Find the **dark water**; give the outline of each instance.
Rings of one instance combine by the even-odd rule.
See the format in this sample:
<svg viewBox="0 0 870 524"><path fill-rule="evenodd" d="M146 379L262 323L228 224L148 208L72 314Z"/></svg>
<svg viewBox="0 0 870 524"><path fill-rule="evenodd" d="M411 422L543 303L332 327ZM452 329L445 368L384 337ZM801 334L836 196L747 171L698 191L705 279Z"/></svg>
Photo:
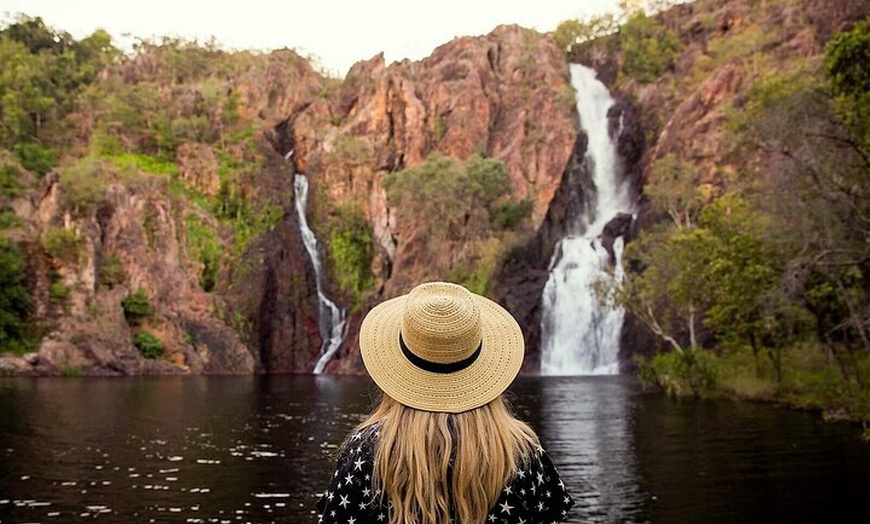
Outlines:
<svg viewBox="0 0 870 524"><path fill-rule="evenodd" d="M106 522L125 523L316 523L312 510L316 492L324 488L332 468L332 453L346 433L373 404L372 385L366 378L346 377L280 376L272 377L194 377L100 379L0 379L0 523ZM509 391L516 410L537 429L579 504L571 522L727 523L742 522L870 522L870 444L861 443L856 427L824 425L814 416L762 406L730 402L676 402L660 396L641 394L631 381L620 377L577 378L521 377Z"/></svg>

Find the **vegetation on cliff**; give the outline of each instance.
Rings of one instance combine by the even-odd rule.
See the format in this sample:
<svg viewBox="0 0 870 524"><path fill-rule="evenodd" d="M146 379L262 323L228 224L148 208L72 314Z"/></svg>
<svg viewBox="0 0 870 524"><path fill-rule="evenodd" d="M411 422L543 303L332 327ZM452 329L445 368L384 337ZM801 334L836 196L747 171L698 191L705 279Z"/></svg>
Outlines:
<svg viewBox="0 0 870 524"><path fill-rule="evenodd" d="M826 18L822 4L781 0L777 2L731 2L713 7L713 2L696 2L649 17L636 11L616 30L567 46L568 53L588 58L594 49L612 50L620 66L612 81L646 105L647 135L651 142L647 156L644 213L649 224L626 249L625 262L630 269L621 287L598 289L601 295L626 307L660 342L660 351L638 363L641 378L676 395L734 394L742 397L768 399L825 412L829 416L870 421L870 249L866 237L870 212L870 145L867 122L870 94L866 65L870 47L866 5L852 1L839 23ZM706 138L679 128L698 126L701 121ZM643 47L636 44L639 32L645 34ZM584 30L600 31L600 23Z"/></svg>
<svg viewBox="0 0 870 524"><path fill-rule="evenodd" d="M195 275L195 286L204 292L215 292L211 306L216 317L227 309L218 293L230 287L244 269L240 262L252 241L279 223L288 196L274 189L262 174L270 149L261 115L250 115L261 96L255 84L260 75L318 78L303 58L287 50L266 54L221 51L214 42L203 44L168 38L138 41L131 54L122 53L103 30L78 41L65 32L46 26L41 19L19 15L0 28L0 215L3 283L0 293L15 306L3 307L0 350L20 354L37 349L45 334L68 338L62 343L85 348L95 342L98 319L115 311L140 316L131 301L141 291L161 298L148 306L154 309L154 334L117 328L120 340L104 340L100 345L135 347L152 358L158 355L156 337L170 338L172 358L182 363L194 354L194 337L183 327L176 310L201 299L173 280ZM174 255L178 271L160 261ZM300 92L316 91L308 82Z"/></svg>
<svg viewBox="0 0 870 524"><path fill-rule="evenodd" d="M473 155L465 163L434 152L420 166L389 174L384 181L390 203L397 211L398 219L421 225L423 230L415 233L425 241L419 244L433 260L448 256L449 280L462 284L477 293L486 295L502 260L511 245L509 232L530 216L532 203L530 199L516 200L510 198L512 192L507 171L501 161Z"/></svg>

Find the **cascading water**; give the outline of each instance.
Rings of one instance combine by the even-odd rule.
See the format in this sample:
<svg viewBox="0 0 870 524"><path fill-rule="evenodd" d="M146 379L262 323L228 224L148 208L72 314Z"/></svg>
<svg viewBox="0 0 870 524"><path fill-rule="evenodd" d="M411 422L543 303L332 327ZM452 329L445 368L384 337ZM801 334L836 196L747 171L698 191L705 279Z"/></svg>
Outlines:
<svg viewBox="0 0 870 524"><path fill-rule="evenodd" d="M622 181L619 158L616 147L619 129L612 136L607 113L614 101L607 89L596 77L595 70L575 64L571 66L572 84L576 91L581 128L589 136L585 163L595 189L586 193L587 202L581 215L573 218L569 228L571 234L559 241L550 264L550 275L542 294L542 324L541 375L597 375L618 373L619 342L625 310L602 305L591 288L594 283L608 279L622 280L621 254L623 243L621 236L614 244L615 265L610 271L610 256L599 238L606 224L620 213L633 213L628 185Z"/></svg>
<svg viewBox="0 0 870 524"><path fill-rule="evenodd" d="M338 349L344 339L346 322L345 311L339 308L324 294L322 282L322 266L317 245L317 240L313 232L308 226L306 212L309 187L307 177L301 173L294 176L295 206L303 242L315 271L316 286L319 303L319 325L321 337L323 342L318 360L313 370L314 374L321 374L329 361Z"/></svg>

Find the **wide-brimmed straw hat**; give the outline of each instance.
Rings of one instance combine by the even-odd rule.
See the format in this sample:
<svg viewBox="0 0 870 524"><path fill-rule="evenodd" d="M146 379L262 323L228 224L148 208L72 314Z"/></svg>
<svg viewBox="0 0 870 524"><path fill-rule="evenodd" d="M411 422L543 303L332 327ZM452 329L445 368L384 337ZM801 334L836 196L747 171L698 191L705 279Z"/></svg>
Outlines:
<svg viewBox="0 0 870 524"><path fill-rule="evenodd" d="M401 403L414 408L429 411L457 413L473 409L488 403L503 393L519 372L524 357L524 342L521 329L511 314L497 303L474 293L459 285L445 282L431 282L418 285L407 294L380 303L365 316L360 331L360 350L366 368L374 381L384 393Z"/></svg>

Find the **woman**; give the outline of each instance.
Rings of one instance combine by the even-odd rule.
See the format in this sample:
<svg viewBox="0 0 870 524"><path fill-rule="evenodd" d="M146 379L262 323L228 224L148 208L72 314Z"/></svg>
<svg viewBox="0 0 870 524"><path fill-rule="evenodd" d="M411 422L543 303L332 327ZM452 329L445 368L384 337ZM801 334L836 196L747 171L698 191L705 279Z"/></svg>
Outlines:
<svg viewBox="0 0 870 524"><path fill-rule="evenodd" d="M377 409L353 431L339 451L336 469L328 488L316 504L322 523L459 524L509 523L547 523L563 521L574 503L531 427L513 417L501 395L518 374L524 355L523 333L513 317L499 305L456 284L436 282L419 285L408 294L381 303L370 311L361 325L359 345L365 367L384 395Z"/></svg>

